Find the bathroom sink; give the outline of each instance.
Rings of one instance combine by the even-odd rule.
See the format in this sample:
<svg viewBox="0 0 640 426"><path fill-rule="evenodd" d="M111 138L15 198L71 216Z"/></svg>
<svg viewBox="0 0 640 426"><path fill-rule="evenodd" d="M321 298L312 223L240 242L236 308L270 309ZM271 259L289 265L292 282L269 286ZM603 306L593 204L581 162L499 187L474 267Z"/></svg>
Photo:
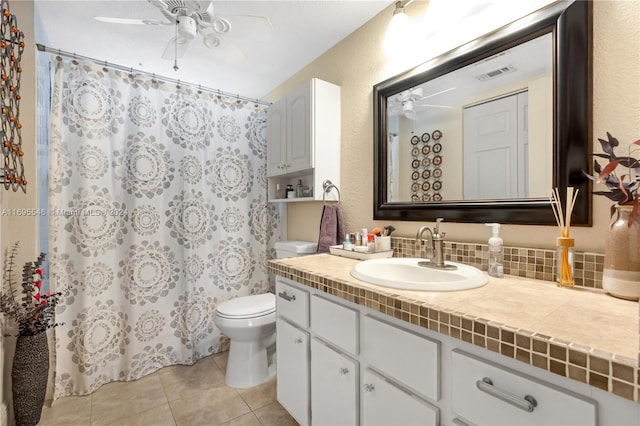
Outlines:
<svg viewBox="0 0 640 426"><path fill-rule="evenodd" d="M452 262L445 262L449 265L454 265L458 268L454 270L444 270L418 266L418 262L426 261L425 259L411 258L382 258L380 259L372 259L360 262L350 271L353 277L366 282L386 287L408 290L431 291L450 291L471 289L483 286L488 283L488 277L483 272L476 268L468 265Z"/></svg>

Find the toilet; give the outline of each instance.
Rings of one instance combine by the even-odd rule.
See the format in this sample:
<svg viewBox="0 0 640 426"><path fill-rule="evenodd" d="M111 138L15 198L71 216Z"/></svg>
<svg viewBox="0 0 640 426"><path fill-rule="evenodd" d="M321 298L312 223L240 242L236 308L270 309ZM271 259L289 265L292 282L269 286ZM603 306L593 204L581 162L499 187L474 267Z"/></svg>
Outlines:
<svg viewBox="0 0 640 426"><path fill-rule="evenodd" d="M230 347L228 357L225 382L228 386L236 388L247 388L256 386L269 380L275 376L275 360L276 304L275 295L271 293L243 296L228 300L219 304L216 309L213 321L220 331L230 339ZM280 241L275 243L276 257L282 258L294 257L316 253L317 243L302 241Z"/></svg>

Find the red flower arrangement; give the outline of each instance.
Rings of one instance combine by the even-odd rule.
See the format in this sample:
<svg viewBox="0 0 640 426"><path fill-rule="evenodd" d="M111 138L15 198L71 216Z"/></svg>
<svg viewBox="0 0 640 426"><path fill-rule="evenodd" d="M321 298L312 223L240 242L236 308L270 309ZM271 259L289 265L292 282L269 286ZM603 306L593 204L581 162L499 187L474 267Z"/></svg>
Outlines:
<svg viewBox="0 0 640 426"><path fill-rule="evenodd" d="M0 313L14 320L18 325L18 335L26 336L35 335L60 324L53 322L55 306L59 301L61 293L42 292L42 277L44 273L43 264L46 254L41 252L36 261L24 263L22 274L22 296L18 296L18 284L14 281L15 261L18 251L19 244L17 241L10 250L5 260L4 281L9 290L8 294L0 293Z"/></svg>

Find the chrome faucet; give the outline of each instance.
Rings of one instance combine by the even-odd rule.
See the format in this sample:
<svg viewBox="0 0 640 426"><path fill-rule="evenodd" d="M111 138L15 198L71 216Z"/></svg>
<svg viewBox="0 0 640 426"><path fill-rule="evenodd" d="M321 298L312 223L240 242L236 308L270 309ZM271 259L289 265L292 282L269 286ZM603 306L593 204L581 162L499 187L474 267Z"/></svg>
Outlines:
<svg viewBox="0 0 640 426"><path fill-rule="evenodd" d="M443 245L445 234L444 232L440 233L439 226L444 219L442 218L436 218L436 225L432 232L428 225L423 226L417 231L416 238L416 244L420 244L425 230L427 233L427 245L425 249L425 257L430 261L422 261L417 264L420 266L452 270L458 268L454 265L447 264L444 262Z"/></svg>

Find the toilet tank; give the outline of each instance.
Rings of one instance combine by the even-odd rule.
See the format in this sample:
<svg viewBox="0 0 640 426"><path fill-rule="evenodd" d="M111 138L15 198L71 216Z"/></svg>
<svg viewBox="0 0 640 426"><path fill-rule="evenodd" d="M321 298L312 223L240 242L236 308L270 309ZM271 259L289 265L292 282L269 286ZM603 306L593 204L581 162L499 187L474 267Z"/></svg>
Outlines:
<svg viewBox="0 0 640 426"><path fill-rule="evenodd" d="M317 242L299 241L277 241L274 246L278 259L302 256L311 254L315 254L317 250Z"/></svg>

